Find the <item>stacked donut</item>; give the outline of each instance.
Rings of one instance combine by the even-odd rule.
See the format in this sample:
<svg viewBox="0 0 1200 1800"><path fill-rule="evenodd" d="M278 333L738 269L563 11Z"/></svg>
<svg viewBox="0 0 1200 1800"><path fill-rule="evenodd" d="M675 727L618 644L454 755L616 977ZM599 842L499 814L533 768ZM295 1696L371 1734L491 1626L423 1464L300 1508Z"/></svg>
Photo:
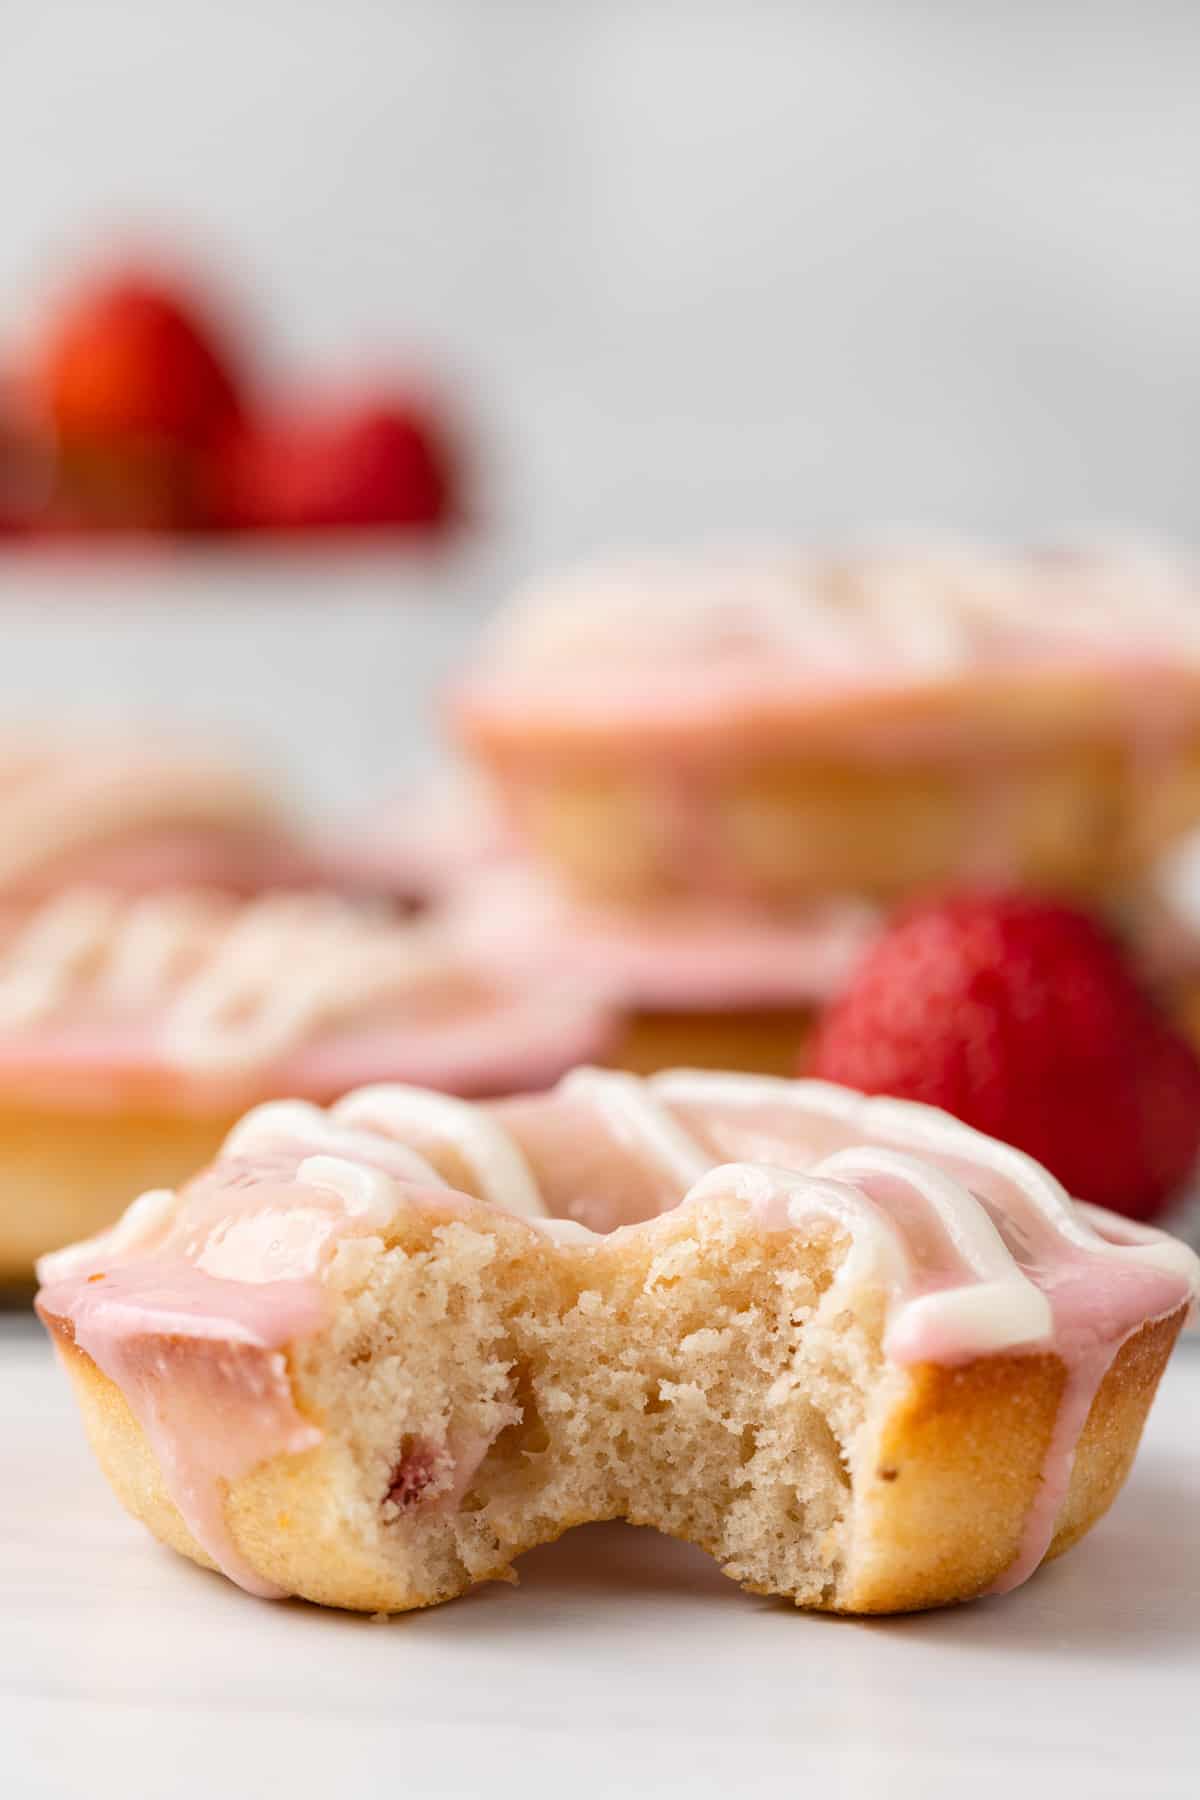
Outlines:
<svg viewBox="0 0 1200 1800"><path fill-rule="evenodd" d="M938 545L841 555L794 554L643 560L582 573L534 591L504 614L451 700L452 725L525 857L473 896L473 921L515 953L558 945L565 960L609 974L624 992L634 1020L621 1055L634 1068L676 1059L790 1071L809 1008L840 991L887 908L922 890L963 883L1064 891L1140 917L1159 861L1200 819L1200 614L1195 573L1183 560L1144 547L1020 555Z"/></svg>
<svg viewBox="0 0 1200 1800"><path fill-rule="evenodd" d="M181 1181L215 1153L236 1116L260 1099L298 1095L324 1102L362 1080L410 1079L471 1095L546 1084L579 1059L604 1055L615 1033L615 1014L596 984L570 975L533 981L480 956L444 925L414 920L401 908L340 897L341 875L238 764L193 747L128 736L64 735L59 739L20 737L0 746L0 1282L28 1279L36 1255L108 1224L138 1189Z"/></svg>

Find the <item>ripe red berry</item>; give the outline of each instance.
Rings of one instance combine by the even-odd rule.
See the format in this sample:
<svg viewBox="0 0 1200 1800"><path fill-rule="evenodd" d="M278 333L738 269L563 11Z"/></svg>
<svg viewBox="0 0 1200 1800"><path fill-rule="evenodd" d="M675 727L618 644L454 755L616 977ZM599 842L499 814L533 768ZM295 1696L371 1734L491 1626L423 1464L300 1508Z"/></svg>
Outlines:
<svg viewBox="0 0 1200 1800"><path fill-rule="evenodd" d="M1153 1216L1188 1177L1200 1153L1200 1060L1139 984L1115 942L1095 919L1067 906L1026 895L964 894L917 907L897 922L869 953L846 994L821 1023L809 1072L845 1085L930 1103L1035 1156L1076 1196L1141 1219Z"/></svg>
<svg viewBox="0 0 1200 1800"><path fill-rule="evenodd" d="M339 527L383 527L432 528L447 523L454 511L456 470L444 430L430 409L400 398L383 398L280 418L247 431L229 444L220 465L221 510L226 523L244 529L300 530Z"/></svg>
<svg viewBox="0 0 1200 1800"><path fill-rule="evenodd" d="M152 275L134 271L80 290L48 328L36 374L36 387L48 418L62 442L111 443L129 441L202 447L210 445L240 420L243 405L231 358L199 298Z"/></svg>
<svg viewBox="0 0 1200 1800"><path fill-rule="evenodd" d="M58 467L57 510L84 525L142 529L189 527L208 523L207 464L216 446L239 424L245 407L233 359L198 297L153 275L134 271L80 289L50 323L29 377L30 398L56 443Z"/></svg>

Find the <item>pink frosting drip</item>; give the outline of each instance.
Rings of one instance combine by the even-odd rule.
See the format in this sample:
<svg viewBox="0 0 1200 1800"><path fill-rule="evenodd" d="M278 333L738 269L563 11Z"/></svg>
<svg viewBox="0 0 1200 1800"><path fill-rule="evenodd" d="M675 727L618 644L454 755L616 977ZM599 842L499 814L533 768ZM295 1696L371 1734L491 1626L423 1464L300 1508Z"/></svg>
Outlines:
<svg viewBox="0 0 1200 1800"><path fill-rule="evenodd" d="M319 1284L311 1280L266 1281L240 1291L237 1283L207 1276L190 1261L165 1257L105 1272L102 1282L85 1275L64 1278L47 1289L48 1316L71 1318L75 1342L120 1389L155 1453L167 1488L196 1542L232 1580L255 1596L281 1598L284 1592L259 1577L236 1549L224 1517L225 1488L271 1456L301 1452L319 1444L322 1432L294 1407L284 1346L318 1332L327 1317L327 1303Z"/></svg>
<svg viewBox="0 0 1200 1800"><path fill-rule="evenodd" d="M43 1260L39 1309L49 1324L71 1327L76 1341L122 1389L156 1449L169 1489L198 1541L235 1580L262 1589L227 1538L223 1487L269 1456L310 1447L320 1430L294 1410L283 1352L322 1327L328 1312L323 1272L342 1235L378 1231L398 1205L412 1204L452 1214L473 1203L437 1175L438 1145L473 1170L477 1195L503 1210L529 1213L530 1194L547 1216L529 1218L530 1230L561 1233L562 1218L593 1231L632 1230L678 1206L712 1201L750 1205L767 1231L833 1224L850 1242L831 1293L837 1306L861 1284L890 1296L884 1352L895 1365L960 1364L997 1352L1054 1352L1068 1373L1053 1435L1017 1555L996 1586L1000 1592L1023 1581L1044 1558L1071 1475L1076 1446L1096 1393L1121 1345L1144 1324L1174 1314L1200 1292L1200 1263L1163 1234L1072 1203L1036 1163L924 1107L873 1101L821 1084L680 1073L650 1079L579 1070L553 1093L474 1108L408 1088L351 1096L328 1115L300 1106L270 1108L238 1129L221 1160L179 1196L148 1196L107 1236Z"/></svg>
<svg viewBox="0 0 1200 1800"><path fill-rule="evenodd" d="M1056 1315L1054 1348L1066 1367L1067 1377L1044 1462L1037 1494L1028 1514L1018 1555L988 1590L996 1594L1008 1593L1025 1582L1037 1569L1051 1543L1058 1516L1069 1489L1078 1443L1095 1399L1117 1354L1142 1323L1169 1315L1180 1303L1168 1280L1160 1277L1157 1287L1149 1282L1140 1292L1134 1271L1125 1271L1125 1289L1116 1301L1112 1274L1091 1295L1087 1292L1087 1269L1047 1271L1047 1283ZM1154 1232L1096 1208L1081 1208L1094 1230L1109 1242L1130 1247L1153 1240ZM1137 1317L1139 1304L1146 1308L1145 1319Z"/></svg>
<svg viewBox="0 0 1200 1800"><path fill-rule="evenodd" d="M1006 1209L991 1208L997 1227L1020 1267L1050 1300L1053 1323L1044 1345L1061 1359L1067 1374L1034 1501L1027 1514L1016 1557L988 1591L1003 1594L1022 1584L1040 1566L1052 1541L1059 1513L1069 1489L1078 1443L1095 1398L1120 1348L1140 1326L1174 1312L1181 1300L1179 1280L1157 1269L1116 1266L1098 1256L1067 1249L1036 1213L1020 1206L1015 1189ZM899 1363L953 1365L970 1359L971 1354L954 1322L926 1314L910 1302L963 1287L973 1278L970 1266L931 1214L931 1208L915 1186L894 1179L859 1176L855 1186L902 1231L917 1270L908 1311L895 1322L885 1342L889 1357Z"/></svg>
<svg viewBox="0 0 1200 1800"><path fill-rule="evenodd" d="M262 1598L282 1595L254 1572L234 1545L225 1516L226 1488L272 1456L304 1452L322 1441L319 1424L301 1415L294 1404L285 1350L322 1330L329 1317L330 1299L321 1274L339 1238L372 1229L371 1211L356 1215L336 1192L300 1180L298 1170L326 1145L282 1142L249 1160L230 1154L182 1192L177 1210L166 1206L124 1253L107 1237L43 1258L38 1310L49 1325L69 1320L73 1340L122 1392L155 1452L168 1491L195 1540L232 1581ZM362 1166L409 1179L411 1197L423 1198L409 1167L382 1141L352 1146ZM440 1189L431 1199L448 1215L461 1207L462 1198Z"/></svg>

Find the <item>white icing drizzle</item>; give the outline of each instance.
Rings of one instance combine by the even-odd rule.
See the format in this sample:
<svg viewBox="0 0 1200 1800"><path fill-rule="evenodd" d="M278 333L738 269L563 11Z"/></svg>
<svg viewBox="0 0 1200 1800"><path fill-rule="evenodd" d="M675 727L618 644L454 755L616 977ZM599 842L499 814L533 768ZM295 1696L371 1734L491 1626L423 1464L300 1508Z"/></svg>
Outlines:
<svg viewBox="0 0 1200 1800"><path fill-rule="evenodd" d="M839 1278L844 1289L868 1270L888 1269L887 1286L897 1299L911 1286L912 1245L921 1233L963 1276L935 1292L909 1297L889 1346L895 1352L934 1328L960 1336L975 1354L1045 1342L1053 1326L1049 1300L1020 1267L982 1202L959 1177L921 1158L921 1153L988 1170L1008 1183L1034 1222L1062 1246L1105 1260L1140 1265L1195 1284L1198 1264L1189 1250L1160 1233L1122 1221L1102 1232L1092 1223L1111 1220L1101 1209L1079 1208L1036 1161L933 1109L909 1102L869 1098L824 1082L672 1070L646 1080L613 1071L580 1068L562 1080L556 1093L587 1103L614 1141L631 1154L645 1154L668 1175L687 1205L722 1193L752 1200L763 1219L794 1225L838 1201L830 1216L852 1228L853 1245ZM552 1234L568 1222L572 1241L584 1241L573 1221L551 1220L528 1159L496 1116L466 1102L412 1087L383 1084L347 1096L328 1112L303 1102L276 1102L254 1109L230 1134L223 1154L245 1158L300 1144L315 1152L299 1165L300 1178L341 1192L350 1210L387 1215L374 1188L368 1201L352 1172L364 1162L398 1180L445 1188L446 1182L426 1158L401 1141L408 1130L451 1148L476 1175L482 1198L505 1211L546 1223ZM713 1167L713 1158L670 1110L672 1105L728 1107L786 1106L802 1117L833 1119L868 1142L834 1152L798 1175L755 1163ZM917 1207L905 1228L869 1195L876 1177L911 1192Z"/></svg>
<svg viewBox="0 0 1200 1800"><path fill-rule="evenodd" d="M881 1269L896 1300L912 1288L913 1242L922 1234L962 1275L933 1292L908 1296L888 1341L895 1354L935 1331L980 1353L1045 1342L1053 1329L1049 1300L1018 1265L984 1204L957 1175L920 1158L923 1153L987 1170L1009 1184L1034 1222L1061 1246L1109 1261L1136 1264L1196 1284L1197 1261L1185 1247L1143 1226L1094 1227L1110 1218L1099 1209L1077 1208L1057 1182L1032 1159L934 1110L914 1103L870 1098L821 1082L673 1070L647 1080L613 1071L580 1069L567 1076L556 1091L568 1100L584 1100L616 1143L632 1155L648 1155L689 1204L721 1193L751 1199L762 1217L794 1225L823 1211L851 1230L852 1247L838 1279L843 1290ZM418 1089L385 1084L353 1093L327 1113L301 1103L278 1103L257 1109L232 1134L225 1151L244 1156L284 1143L319 1144L334 1156L360 1156L412 1159L411 1180L445 1185L426 1159L397 1141L407 1129L448 1146L475 1173L483 1199L508 1212L544 1222L552 1237L568 1224L570 1242L595 1237L573 1221L551 1220L526 1156L496 1117L468 1103ZM808 1117L833 1119L868 1142L834 1152L800 1175L757 1164L713 1166L713 1158L670 1110L672 1105L728 1107L787 1106ZM870 1196L871 1183L878 1179L910 1192L915 1208L905 1227Z"/></svg>
<svg viewBox="0 0 1200 1800"><path fill-rule="evenodd" d="M210 894L159 895L134 901L122 912L109 895L111 926L97 947L104 959L99 984L103 996L119 1007L151 1007L178 991L220 935L230 915L229 907Z"/></svg>
<svg viewBox="0 0 1200 1800"><path fill-rule="evenodd" d="M491 1116L470 1103L426 1089L398 1084L382 1084L358 1090L335 1105L330 1115L340 1123L381 1131L389 1137L401 1137L406 1130L414 1130L451 1147L479 1181L481 1198L507 1212L528 1217L547 1217L547 1211L528 1161L509 1133Z"/></svg>
<svg viewBox="0 0 1200 1800"><path fill-rule="evenodd" d="M991 661L1019 659L1066 645L1185 651L1194 664L1200 652L1196 572L1184 557L1123 544L1022 555L943 538L925 543L902 541L835 555L776 549L632 559L569 573L519 596L493 628L479 678L484 686L526 676L539 681L636 662L676 669L768 658L828 673L868 669L908 679L953 675Z"/></svg>
<svg viewBox="0 0 1200 1800"><path fill-rule="evenodd" d="M885 1338L885 1350L901 1355L907 1346L935 1336L968 1343L977 1354L1048 1339L1054 1326L1050 1301L1020 1269L984 1208L963 1183L936 1167L899 1152L863 1146L837 1152L814 1165L809 1172L818 1182L846 1184L867 1196L871 1222L863 1236L877 1236L881 1216L893 1230L895 1224L870 1196L869 1179L877 1175L908 1188L929 1212L931 1222L971 1277L970 1285L959 1285L911 1298ZM812 1193L802 1190L789 1194L788 1219L793 1226L825 1205L814 1206ZM858 1279L852 1254L840 1268L836 1284L845 1290Z"/></svg>
<svg viewBox="0 0 1200 1800"><path fill-rule="evenodd" d="M321 1173L328 1178L334 1161L353 1167L361 1164L381 1170L399 1180L435 1188L447 1185L432 1164L409 1146L373 1132L350 1129L335 1110L327 1111L311 1103L298 1101L267 1102L251 1110L229 1133L222 1148L222 1156L249 1160L274 1151L299 1149L312 1152L310 1159L323 1165ZM332 1186L328 1179L319 1185Z"/></svg>
<svg viewBox="0 0 1200 1800"><path fill-rule="evenodd" d="M321 1154L307 1157L298 1165L297 1179L301 1184L334 1193L344 1205L347 1217L363 1220L372 1226L385 1227L395 1215L398 1200L397 1185L394 1179L380 1170L343 1157Z"/></svg>
<svg viewBox="0 0 1200 1800"><path fill-rule="evenodd" d="M824 1082L672 1070L645 1080L609 1071L580 1068L562 1081L555 1094L586 1102L607 1134L626 1154L646 1156L670 1178L681 1205L726 1195L750 1202L766 1224L779 1228L824 1213L850 1231L852 1245L839 1279L843 1289L870 1275L905 1303L892 1350L938 1323L976 1353L1045 1342L1052 1326L1049 1301L1018 1264L986 1206L961 1177L926 1156L988 1171L1006 1182L1034 1225L1065 1252L1153 1270L1197 1288L1199 1265L1190 1250L1159 1232L1074 1203L1038 1163L935 1110L909 1102L869 1098ZM371 1227L389 1221L405 1187L449 1192L449 1183L426 1156L403 1141L406 1131L449 1149L473 1172L484 1201L575 1243L597 1237L577 1222L551 1217L527 1156L494 1113L461 1100L409 1086L381 1084L349 1095L329 1110L301 1101L269 1102L250 1111L227 1136L220 1161L273 1167L282 1159L302 1185L336 1194L347 1216ZM741 1109L765 1106L791 1108L798 1120L833 1120L864 1141L819 1159L801 1173L754 1162L713 1166L714 1158L672 1113L671 1106ZM157 1191L137 1200L110 1232L60 1255L123 1254L151 1243L174 1202ZM930 1293L912 1293L921 1245L925 1254L962 1274ZM871 1198L873 1183L892 1184L888 1205Z"/></svg>
<svg viewBox="0 0 1200 1800"><path fill-rule="evenodd" d="M852 1184L763 1163L719 1164L689 1190L682 1204L691 1207L715 1200L733 1199L747 1204L767 1228L799 1227L809 1219L824 1219L847 1234L848 1248L835 1283L844 1295L877 1282L896 1295L904 1289L910 1261L903 1236L889 1217L869 1202Z"/></svg>
<svg viewBox="0 0 1200 1800"><path fill-rule="evenodd" d="M1053 1327L1052 1311L1045 1295L1022 1273L984 1209L964 1185L942 1171L901 1153L864 1147L836 1152L800 1173L761 1163L729 1164L712 1169L685 1197L689 1206L726 1195L747 1202L769 1228L796 1228L811 1220L825 1220L848 1233L849 1248L834 1282L835 1293L844 1297L867 1285L881 1284L904 1308L895 1311L884 1345L889 1353L902 1356L909 1346L937 1335L980 1354L1046 1341ZM911 1224L908 1231L870 1195L866 1182L877 1175L910 1188L935 1235L963 1264L964 1283L912 1296L914 1265Z"/></svg>
<svg viewBox="0 0 1200 1800"><path fill-rule="evenodd" d="M582 1098L598 1113L622 1145L645 1149L674 1180L686 1186L700 1179L711 1166L711 1159L693 1137L675 1120L651 1087L632 1074L583 1067L568 1074L558 1090L572 1099Z"/></svg>
<svg viewBox="0 0 1200 1800"><path fill-rule="evenodd" d="M172 1189L154 1189L143 1193L131 1202L116 1221L103 1232L42 1256L38 1262L38 1279L45 1284L63 1279L95 1265L105 1258L120 1258L147 1251L166 1233L178 1210L180 1196Z"/></svg>
<svg viewBox="0 0 1200 1800"><path fill-rule="evenodd" d="M118 927L122 904L117 896L90 890L74 890L52 900L34 915L0 957L0 1028L18 1029L55 1012L77 991L87 985L101 966Z"/></svg>
<svg viewBox="0 0 1200 1800"><path fill-rule="evenodd" d="M271 822L275 813L263 792L237 765L181 746L68 730L57 740L29 733L0 740L0 886L12 887L32 878L54 858L132 833L199 825L244 829Z"/></svg>
<svg viewBox="0 0 1200 1800"><path fill-rule="evenodd" d="M906 1150L961 1159L994 1172L1027 1201L1037 1220L1065 1243L1093 1254L1141 1264L1194 1282L1197 1259L1183 1244L1151 1230L1144 1239L1118 1244L1094 1230L1087 1215L1108 1217L1101 1209L1081 1209L1049 1172L1029 1156L966 1125L935 1108L908 1101L868 1097L826 1082L696 1071L667 1071L649 1080L667 1104L754 1106L767 1103L834 1118L865 1138L898 1138Z"/></svg>
<svg viewBox="0 0 1200 1800"><path fill-rule="evenodd" d="M602 1236L579 1221L558 1217L531 1220L540 1235L557 1244L574 1245L583 1248L594 1247L602 1241Z"/></svg>
<svg viewBox="0 0 1200 1800"><path fill-rule="evenodd" d="M329 1026L372 1010L466 967L449 942L432 929L369 913L325 895L274 895L240 905L213 895L156 895L130 901L110 892L79 888L47 902L17 930L0 956L0 1028L19 1029L52 1022L73 1010L157 1020L166 1062L191 1072L216 1073L265 1066Z"/></svg>
<svg viewBox="0 0 1200 1800"><path fill-rule="evenodd" d="M386 926L323 896L276 896L248 908L238 916L205 966L175 997L167 1023L167 1039L175 1059L189 1067L237 1067L267 1063L329 1021L355 1014L387 995L413 988L448 965L448 948L422 926Z"/></svg>

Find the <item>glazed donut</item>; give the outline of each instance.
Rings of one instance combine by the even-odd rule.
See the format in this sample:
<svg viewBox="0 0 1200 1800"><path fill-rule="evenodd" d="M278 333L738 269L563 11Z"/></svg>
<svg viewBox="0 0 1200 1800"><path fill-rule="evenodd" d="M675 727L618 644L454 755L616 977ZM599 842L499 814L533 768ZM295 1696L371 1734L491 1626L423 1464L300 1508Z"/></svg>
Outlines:
<svg viewBox="0 0 1200 1800"><path fill-rule="evenodd" d="M323 1102L366 1080L403 1079L472 1096L543 1087L580 1059L604 1055L617 1030L616 1016L599 988L564 974L531 981L481 964L436 925L406 922L322 895L280 894L244 901L209 892L164 893L135 897L92 888L66 891L32 911L0 911L0 1278L29 1278L36 1255L110 1224L138 1188L178 1183L213 1156L235 1120L254 1103L291 1094Z"/></svg>
<svg viewBox="0 0 1200 1800"><path fill-rule="evenodd" d="M925 1608L1014 1587L1081 1536L1109 1505L1127 1473L1160 1372L1200 1286L1198 1259L1163 1234L1073 1202L1036 1162L930 1109L819 1084L677 1071L651 1079L580 1069L548 1094L474 1106L407 1086L365 1088L324 1111L303 1103L265 1105L235 1128L214 1166L181 1191L144 1194L109 1233L43 1260L38 1308L71 1375L97 1457L120 1499L160 1540L254 1592L371 1611L398 1611L448 1600L485 1579L510 1578L515 1556L583 1521L621 1517L702 1544L743 1587L812 1608L865 1614Z"/></svg>
<svg viewBox="0 0 1200 1800"><path fill-rule="evenodd" d="M1018 556L951 543L823 555L809 551L646 558L565 576L518 600L500 619L449 699L457 741L491 781L515 833L581 896L634 906L690 895L780 906L845 893L889 901L932 883L996 881L1100 893L1131 886L1200 819L1200 631L1195 570L1187 562L1140 546Z"/></svg>

